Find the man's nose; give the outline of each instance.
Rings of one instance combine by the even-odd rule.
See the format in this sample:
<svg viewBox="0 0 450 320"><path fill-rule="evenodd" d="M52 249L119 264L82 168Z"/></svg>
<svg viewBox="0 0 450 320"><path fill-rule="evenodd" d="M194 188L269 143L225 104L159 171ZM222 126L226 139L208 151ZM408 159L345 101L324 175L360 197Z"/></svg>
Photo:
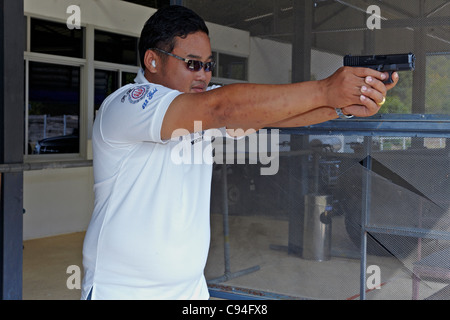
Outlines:
<svg viewBox="0 0 450 320"><path fill-rule="evenodd" d="M196 72L195 79L196 80L200 81L204 81L208 79L211 75L211 72L206 72L204 68L201 68L200 70Z"/></svg>

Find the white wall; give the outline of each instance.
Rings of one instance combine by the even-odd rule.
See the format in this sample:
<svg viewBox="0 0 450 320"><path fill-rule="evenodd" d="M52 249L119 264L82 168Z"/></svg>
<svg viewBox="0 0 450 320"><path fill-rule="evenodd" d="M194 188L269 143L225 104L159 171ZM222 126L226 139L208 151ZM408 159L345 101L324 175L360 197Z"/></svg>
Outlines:
<svg viewBox="0 0 450 320"><path fill-rule="evenodd" d="M82 231L86 230L92 212L94 200L93 197L93 176L91 167L83 168L57 169L34 171L28 171L24 173L24 209L26 210L24 216L24 240L62 234Z"/></svg>
<svg viewBox="0 0 450 320"><path fill-rule="evenodd" d="M249 59L249 82L275 84L285 84L291 82L292 68L291 69L292 55L292 45L288 44L260 38L252 37L250 40L250 47L251 55Z"/></svg>
<svg viewBox="0 0 450 320"><path fill-rule="evenodd" d="M248 57L250 54L250 36L249 32L228 27L222 26L212 23L207 22L207 26L209 30L211 42L211 46L213 51L220 51L220 52L239 56Z"/></svg>
<svg viewBox="0 0 450 320"><path fill-rule="evenodd" d="M292 45L290 44L254 37L250 37L250 47L249 68L250 72L249 77L249 82L276 84L285 84L291 82L292 74ZM313 80L318 80L323 79L333 74L337 69L343 65L343 57L341 56L313 49L311 53L311 72Z"/></svg>
<svg viewBox="0 0 450 320"><path fill-rule="evenodd" d="M333 74L337 69L343 65L343 57L338 55L320 51L316 50L312 50L311 59L311 72L315 80L320 80L325 78Z"/></svg>

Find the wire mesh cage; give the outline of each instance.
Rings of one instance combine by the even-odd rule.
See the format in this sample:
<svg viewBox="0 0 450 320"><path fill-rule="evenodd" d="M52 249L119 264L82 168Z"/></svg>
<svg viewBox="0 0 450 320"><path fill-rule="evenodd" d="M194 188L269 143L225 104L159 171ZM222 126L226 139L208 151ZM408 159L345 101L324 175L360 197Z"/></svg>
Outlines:
<svg viewBox="0 0 450 320"><path fill-rule="evenodd" d="M217 164L213 180L212 223L212 243L206 273L213 284L219 278L224 284L275 293L289 297L319 299L361 299L359 288L363 280L367 299L408 299L426 298L438 292L447 282L448 255L450 235L449 168L450 163L447 139L437 148L409 148L386 151L387 137L337 136L303 135L298 133L288 135L292 142L297 138L307 141L302 149L280 152L279 172L275 175L261 177L259 165L241 164ZM327 141L331 138L352 146L351 151L330 151ZM325 196L330 199L311 213L306 198L318 199ZM312 250L316 250L316 256L306 256L305 250L311 250L311 240L315 242ZM406 137L414 145L427 139ZM314 213L319 227L314 226L309 220ZM376 268L378 273L371 275L369 268ZM361 274L361 264L364 263L366 272ZM364 236L367 244L362 245ZM224 200L227 206L224 211ZM225 254L225 243L228 247Z"/></svg>

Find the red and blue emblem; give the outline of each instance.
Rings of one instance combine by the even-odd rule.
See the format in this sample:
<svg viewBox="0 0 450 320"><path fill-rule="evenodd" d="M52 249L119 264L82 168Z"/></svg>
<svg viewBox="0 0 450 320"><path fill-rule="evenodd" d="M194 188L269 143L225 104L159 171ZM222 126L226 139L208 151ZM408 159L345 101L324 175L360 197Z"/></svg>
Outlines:
<svg viewBox="0 0 450 320"><path fill-rule="evenodd" d="M141 85L136 87L129 93L128 97L130 103L135 104L139 102L145 98L150 89L150 85Z"/></svg>

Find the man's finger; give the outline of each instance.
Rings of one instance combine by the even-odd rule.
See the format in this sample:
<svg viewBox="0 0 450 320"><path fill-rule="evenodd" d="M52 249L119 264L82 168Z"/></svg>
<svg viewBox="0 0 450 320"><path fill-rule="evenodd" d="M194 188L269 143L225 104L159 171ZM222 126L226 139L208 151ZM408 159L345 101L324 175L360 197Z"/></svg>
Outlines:
<svg viewBox="0 0 450 320"><path fill-rule="evenodd" d="M365 86L364 85L361 89L361 93L367 98L369 98L375 102L378 106L380 106L384 103L385 99L385 92L384 93L372 88ZM385 89L383 85L383 90L385 91Z"/></svg>
<svg viewBox="0 0 450 320"><path fill-rule="evenodd" d="M389 84L386 85L386 89L389 90L393 88L397 84L399 80L399 76L397 72L394 72L392 75L392 77L393 83Z"/></svg>
<svg viewBox="0 0 450 320"><path fill-rule="evenodd" d="M371 76L379 80L384 81L388 79L389 78L389 74L385 72L381 72L370 68L356 67L348 67L351 68L356 76L364 78Z"/></svg>

